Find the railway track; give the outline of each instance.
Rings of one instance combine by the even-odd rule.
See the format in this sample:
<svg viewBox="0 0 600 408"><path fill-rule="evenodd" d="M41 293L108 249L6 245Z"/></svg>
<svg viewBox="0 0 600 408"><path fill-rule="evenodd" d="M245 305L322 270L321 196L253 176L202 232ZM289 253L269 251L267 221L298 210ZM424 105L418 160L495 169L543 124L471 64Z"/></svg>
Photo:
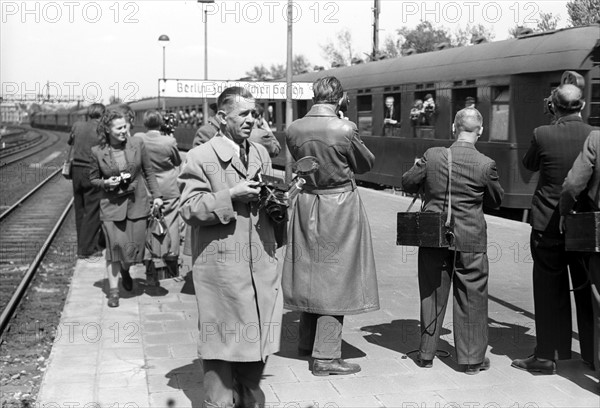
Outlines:
<svg viewBox="0 0 600 408"><path fill-rule="evenodd" d="M0 317L0 336L4 332L36 272L45 254L52 244L54 239L72 206L72 188L70 182L63 179L59 168L20 200L0 215L0 228L2 232L0 236L0 309L2 313Z"/></svg>

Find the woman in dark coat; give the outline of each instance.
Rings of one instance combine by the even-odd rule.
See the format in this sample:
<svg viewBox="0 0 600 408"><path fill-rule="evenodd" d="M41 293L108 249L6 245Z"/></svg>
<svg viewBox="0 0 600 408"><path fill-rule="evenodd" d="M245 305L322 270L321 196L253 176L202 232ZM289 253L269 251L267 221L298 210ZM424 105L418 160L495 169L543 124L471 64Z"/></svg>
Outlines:
<svg viewBox="0 0 600 408"><path fill-rule="evenodd" d="M108 306L116 308L119 304L118 278L121 273L123 288L129 292L132 288L133 283L129 271L130 264L143 262L147 220L150 213L151 203L144 184L144 178L152 196L154 206L162 206L162 200L154 173L143 143L140 139L127 137L129 132L126 117L120 110L107 110L101 119L98 128L100 145L92 147L90 179L91 183L102 191L102 197L100 203L100 215L106 240L106 255L109 286L109 297Z"/></svg>
<svg viewBox="0 0 600 408"><path fill-rule="evenodd" d="M299 352L314 356L313 375L348 374L360 371L358 364L350 364L341 359L342 327L344 315L359 314L379 309L378 289L369 222L355 183L354 174L369 171L374 164L374 156L361 141L355 123L337 117L345 98L341 84L335 77L325 77L315 82L313 86L315 104L304 118L295 121L288 129L287 144L295 161L309 155L316 157L320 165L317 172L305 178L306 183L294 206L290 221L289 238L283 269L282 283L286 308L301 311Z"/></svg>

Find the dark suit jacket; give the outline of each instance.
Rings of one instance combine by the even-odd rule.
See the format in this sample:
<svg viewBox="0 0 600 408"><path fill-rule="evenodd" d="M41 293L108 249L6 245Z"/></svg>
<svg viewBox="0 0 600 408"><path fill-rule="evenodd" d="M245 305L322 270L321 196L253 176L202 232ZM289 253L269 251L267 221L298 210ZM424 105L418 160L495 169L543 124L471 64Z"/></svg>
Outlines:
<svg viewBox="0 0 600 408"><path fill-rule="evenodd" d="M73 164L77 166L90 167L90 156L91 148L99 143L99 138L97 133L98 119L92 119L88 121L78 121L73 124L69 139L68 144L73 146Z"/></svg>
<svg viewBox="0 0 600 408"><path fill-rule="evenodd" d="M452 214L455 224L454 230L456 250L463 252L487 252L487 228L482 207L496 208L500 206L504 192L500 185L495 162L491 159L477 151L472 143L457 141L451 147L453 159L452 174ZM422 158L407 172L402 176L402 183L404 190L410 193L417 193L422 186L424 190L424 211L443 212L448 210L448 157L446 148L436 147L427 150Z"/></svg>
<svg viewBox="0 0 600 408"><path fill-rule="evenodd" d="M600 211L600 130L596 130L591 132L584 143L583 149L575 161L564 182L560 202L560 213L564 215L568 214L574 207L580 193L587 189L586 196L578 199L587 199L592 211Z"/></svg>
<svg viewBox="0 0 600 408"><path fill-rule="evenodd" d="M194 138L193 143L193 147L200 145L207 142L219 132L219 126L214 117L208 118L207 124L200 127L197 131Z"/></svg>
<svg viewBox="0 0 600 408"><path fill-rule="evenodd" d="M132 181L126 189L117 189L110 191L104 188L104 180L112 176L119 176L120 172L118 166L111 158L108 145L104 146L93 146L91 154L91 161L90 180L93 185L102 190L102 197L100 203L100 219L104 221L121 221L125 219L137 219L147 217L150 213L151 202L144 184L144 178L153 198L160 198L161 196L149 156L146 151L143 141L138 138L128 138L124 149L129 171Z"/></svg>
<svg viewBox="0 0 600 408"><path fill-rule="evenodd" d="M578 114L560 117L555 124L535 128L530 148L523 158L523 165L530 171L540 171L538 184L532 199L530 222L534 230L559 235L559 221L560 217L558 207L563 182L578 155L582 150L583 144L593 127L584 123Z"/></svg>

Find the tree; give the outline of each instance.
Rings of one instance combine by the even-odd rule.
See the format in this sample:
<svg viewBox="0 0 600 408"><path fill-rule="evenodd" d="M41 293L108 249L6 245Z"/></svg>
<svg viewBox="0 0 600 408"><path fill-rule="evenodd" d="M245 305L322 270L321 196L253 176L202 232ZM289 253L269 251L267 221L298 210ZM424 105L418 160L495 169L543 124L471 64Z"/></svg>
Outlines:
<svg viewBox="0 0 600 408"><path fill-rule="evenodd" d="M118 104L122 103L122 99L121 98L114 96L116 95L111 95L109 98L109 105Z"/></svg>
<svg viewBox="0 0 600 408"><path fill-rule="evenodd" d="M533 29L530 28L525 26L517 25L512 28L508 30L509 34L512 38L516 38L526 32L530 30L533 32Z"/></svg>
<svg viewBox="0 0 600 408"><path fill-rule="evenodd" d="M402 51L413 49L420 53L430 52L435 50L437 45L444 43L451 44L451 38L446 29L442 27L435 29L429 21L421 21L414 30L405 26L396 32L405 39L401 47Z"/></svg>
<svg viewBox="0 0 600 408"><path fill-rule="evenodd" d="M263 65L253 67L252 71L247 71L246 74L250 79L260 81L278 79L282 79L286 77L286 64L272 64L269 70ZM302 73L307 72L312 65L304 55L297 55L293 57L292 68L292 73L295 75Z"/></svg>
<svg viewBox="0 0 600 408"><path fill-rule="evenodd" d="M401 40L390 35L389 35L384 39L383 49L379 52L384 55L388 58L395 58L401 55L400 53L401 45Z"/></svg>
<svg viewBox="0 0 600 408"><path fill-rule="evenodd" d="M555 16L551 13L540 12L537 21L537 26L535 31L540 32L552 31L556 30L560 16Z"/></svg>
<svg viewBox="0 0 600 408"><path fill-rule="evenodd" d="M358 58L360 57L353 52L352 43L352 36L350 30L346 28L336 34L337 44L330 40L324 45L320 45L324 57L329 61L331 65L344 66L350 65L353 58Z"/></svg>
<svg viewBox="0 0 600 408"><path fill-rule="evenodd" d="M575 27L592 24L600 22L600 2L597 0L573 0L566 4L569 16L570 24Z"/></svg>
<svg viewBox="0 0 600 408"><path fill-rule="evenodd" d="M464 46L475 43L475 41L482 38L489 42L495 38L495 34L492 28L487 28L481 24L476 24L472 26L468 23L464 29L458 28L453 36L452 45L457 47Z"/></svg>

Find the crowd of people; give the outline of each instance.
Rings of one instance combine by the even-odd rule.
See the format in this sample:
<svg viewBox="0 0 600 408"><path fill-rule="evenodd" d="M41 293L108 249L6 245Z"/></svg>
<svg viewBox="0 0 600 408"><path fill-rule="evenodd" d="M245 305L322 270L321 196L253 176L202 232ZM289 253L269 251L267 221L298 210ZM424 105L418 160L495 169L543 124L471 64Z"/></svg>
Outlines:
<svg viewBox="0 0 600 408"><path fill-rule="evenodd" d="M285 137L294 161L310 156L323 165L305 177L302 193L290 205L289 220L275 219L261 202L261 176L273 176L271 161L280 148L260 107L246 88L228 87L218 98L208 123L198 130L195 145L182 164L174 138L159 132L164 121L158 111L145 112L144 123L149 131L130 136L132 112L90 105L88 122L75 124L70 141L76 147L74 182L79 255L86 258L105 246L109 292L108 306L117 307L119 302L118 275L124 290L131 290L130 264L143 262L147 220L153 209L161 208L171 235L181 237L179 217L186 224L199 317L199 352L203 361L206 406L263 406L266 398L259 385L268 356L279 350L283 307L300 312L298 354L312 357L312 373L317 376L353 374L362 368L342 358L343 317L378 310L380 306L375 260L369 222L353 175L370 171L376 159L359 137L357 126L339 114L346 97L339 79L324 76L313 84L314 104L308 113L290 126ZM563 218L575 208L600 212L600 132L582 122L583 95L579 87L563 84L553 92L552 103L557 119L554 124L537 128L523 163L530 170L542 172L532 201L531 244L537 346L530 357L513 361L514 368L547 374L557 373L557 361L571 358L571 320L569 274L574 285L582 360L592 368L600 368L599 350L600 310L599 282L600 254L579 255L564 250ZM455 141L449 148L430 148L401 178L405 192L424 194L423 212L451 212L454 226L446 248L419 248L418 267L421 335L415 364L425 369L433 366L450 291L453 295L454 332L457 360L463 372L472 376L491 367L486 352L488 345L488 284L487 231L483 208L499 208L504 194L495 162L474 147L484 128L482 114L470 102L456 114L452 128ZM326 262L314 245L336 243L336 262ZM435 115L435 103L429 94L418 107L418 118ZM175 238L164 253L179 255L179 241ZM277 250L284 246L283 270L277 269ZM387 101L390 127L395 125L392 99ZM239 331L252 329L255 336L240 335Z"/></svg>

